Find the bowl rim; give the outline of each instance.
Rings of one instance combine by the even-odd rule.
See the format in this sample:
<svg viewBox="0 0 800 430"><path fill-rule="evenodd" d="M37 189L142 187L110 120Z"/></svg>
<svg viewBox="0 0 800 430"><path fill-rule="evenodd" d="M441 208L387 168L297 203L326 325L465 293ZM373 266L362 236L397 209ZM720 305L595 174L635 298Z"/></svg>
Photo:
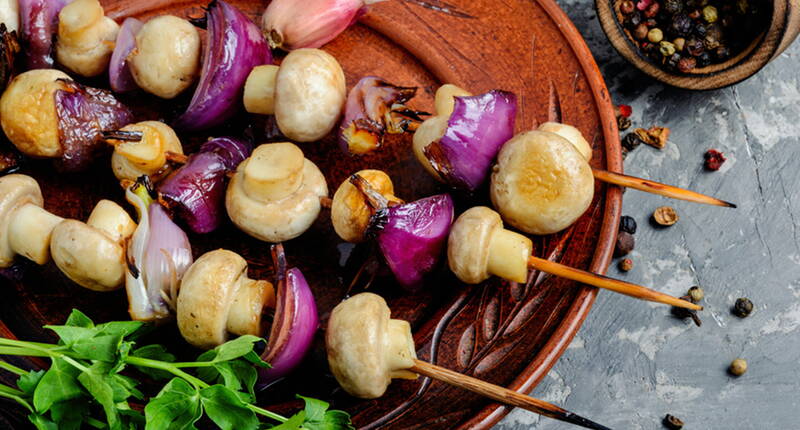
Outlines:
<svg viewBox="0 0 800 430"><path fill-rule="evenodd" d="M661 82L675 87L693 90L710 90L722 88L736 84L753 76L778 55L781 40L780 33L788 25L789 15L785 1L772 1L772 12L767 28L762 31L746 49L730 60L729 65L724 68L701 73L683 74L669 72L657 66L648 58L641 53L627 34L618 18L615 5L619 0L595 0L595 7L601 27L609 42L623 58L643 73Z"/></svg>

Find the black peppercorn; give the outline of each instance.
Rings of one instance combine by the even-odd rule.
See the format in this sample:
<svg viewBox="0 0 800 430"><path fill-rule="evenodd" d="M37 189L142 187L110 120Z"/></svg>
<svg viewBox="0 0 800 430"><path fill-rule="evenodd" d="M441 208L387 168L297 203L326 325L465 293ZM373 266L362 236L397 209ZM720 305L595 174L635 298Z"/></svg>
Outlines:
<svg viewBox="0 0 800 430"><path fill-rule="evenodd" d="M672 15L682 12L683 8L683 4L681 0L665 0L663 6L664 11L669 14Z"/></svg>
<svg viewBox="0 0 800 430"><path fill-rule="evenodd" d="M635 234L637 229L637 224L634 218L630 216L622 216L620 220L619 230L625 232L632 234Z"/></svg>
<svg viewBox="0 0 800 430"><path fill-rule="evenodd" d="M643 20L642 15L638 11L634 11L634 13L630 14L625 20L624 24L626 28L632 30L641 24Z"/></svg>
<svg viewBox="0 0 800 430"><path fill-rule="evenodd" d="M696 66L696 62L695 58L691 57L683 57L678 63L678 70L683 73L688 73L692 71Z"/></svg>
<svg viewBox="0 0 800 430"><path fill-rule="evenodd" d="M701 12L699 10L695 9L696 10L693 10L688 14L689 18L694 19L692 20L697 19L701 16Z"/></svg>
<svg viewBox="0 0 800 430"><path fill-rule="evenodd" d="M682 420L670 414L667 414L663 421L664 426L671 430L680 430L683 428L684 424Z"/></svg>
<svg viewBox="0 0 800 430"><path fill-rule="evenodd" d="M624 231L620 231L618 234L615 251L615 256L619 257L627 255L634 249L635 245L635 239L633 235Z"/></svg>
<svg viewBox="0 0 800 430"><path fill-rule="evenodd" d="M623 139L622 144L623 148L630 152L637 148L641 144L643 143L642 139L635 132L628 133Z"/></svg>
<svg viewBox="0 0 800 430"><path fill-rule="evenodd" d="M693 24L691 19L685 14L680 13L673 16L672 21L670 26L670 30L677 36L687 36L691 31Z"/></svg>
<svg viewBox="0 0 800 430"><path fill-rule="evenodd" d="M721 62L727 60L730 56L730 50L725 46L720 46L714 51L714 55L717 60Z"/></svg>
<svg viewBox="0 0 800 430"><path fill-rule="evenodd" d="M733 314L740 318L744 318L750 315L753 310L753 303L749 299L745 298L738 298L736 301L734 306L732 310Z"/></svg>
<svg viewBox="0 0 800 430"><path fill-rule="evenodd" d="M647 27L649 28L653 28L657 26L658 24L658 22L653 18L647 18L644 22Z"/></svg>
<svg viewBox="0 0 800 430"><path fill-rule="evenodd" d="M635 5L633 1L628 0L621 2L620 8L620 12L626 15L633 13L635 9Z"/></svg>
<svg viewBox="0 0 800 430"><path fill-rule="evenodd" d="M705 67L711 64L712 59L710 54L707 52L703 52L696 57L697 63L697 67Z"/></svg>
<svg viewBox="0 0 800 430"><path fill-rule="evenodd" d="M702 41L696 38L691 38L686 41L685 46L685 50L689 55L693 56L697 56L701 54L705 49L705 47Z"/></svg>
<svg viewBox="0 0 800 430"><path fill-rule="evenodd" d="M683 57L679 54L675 52L666 62L666 64L669 68L676 69L680 60Z"/></svg>
<svg viewBox="0 0 800 430"><path fill-rule="evenodd" d="M701 38L704 38L707 32L707 26L703 24L697 24L694 28L694 34Z"/></svg>

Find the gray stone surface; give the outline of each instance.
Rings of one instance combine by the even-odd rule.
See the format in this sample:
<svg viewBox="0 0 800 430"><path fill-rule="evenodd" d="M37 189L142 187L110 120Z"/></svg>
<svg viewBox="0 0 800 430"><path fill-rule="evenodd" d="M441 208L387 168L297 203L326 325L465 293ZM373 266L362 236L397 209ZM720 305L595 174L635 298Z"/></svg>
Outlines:
<svg viewBox="0 0 800 430"><path fill-rule="evenodd" d="M800 215L800 41L754 77L734 87L710 92L689 92L660 85L627 64L608 43L595 17L593 2L586 0L560 0L561 5L586 38L616 102L633 105L635 126L665 125L673 129L668 146L662 152L643 146L627 157L625 168L628 173L690 188L735 202L740 206L734 210L677 202L631 190L625 194L623 213L635 217L639 225L633 271L622 275L613 264L608 274L681 296L691 285L702 285L706 295L702 328L673 317L666 306L653 305L604 291L571 346L533 394L616 429L660 429L663 416L669 412L684 419L687 429L800 429ZM573 427L517 409L498 425L497 430L535 429L550 430ZM647 220L654 209L662 205L672 205L682 217L676 226L655 230ZM719 172L703 171L703 153L711 147L723 151L729 159ZM736 297L751 297L756 307L750 318L740 319L729 313ZM728 365L736 356L748 359L749 371L737 379L725 373Z"/></svg>

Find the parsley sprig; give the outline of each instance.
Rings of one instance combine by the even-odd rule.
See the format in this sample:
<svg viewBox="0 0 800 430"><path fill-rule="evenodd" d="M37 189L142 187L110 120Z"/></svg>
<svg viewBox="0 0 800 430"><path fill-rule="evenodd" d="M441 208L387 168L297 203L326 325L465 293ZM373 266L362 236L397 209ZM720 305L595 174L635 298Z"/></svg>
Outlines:
<svg viewBox="0 0 800 430"><path fill-rule="evenodd" d="M254 389L259 367L269 367L253 349L262 339L255 336L241 336L202 354L193 362L179 362L161 345L137 346L136 340L148 330L141 322L123 321L96 324L80 311L74 310L62 326L45 326L60 337L58 344L51 344L0 338L0 355L40 357L50 359L50 369L27 371L0 359L0 369L18 375L16 387L0 384L0 397L14 400L28 410L31 423L39 430L75 430L87 427L114 430L167 430L194 429L196 424L204 415L223 430L273 429L278 430L321 430L354 429L346 412L328 409L328 402L297 395L305 402L305 409L288 418L255 405L256 397ZM132 368L157 381L166 381L162 389L145 403L144 414L130 407L131 400L145 401L145 395L138 389L140 382L129 375Z"/></svg>

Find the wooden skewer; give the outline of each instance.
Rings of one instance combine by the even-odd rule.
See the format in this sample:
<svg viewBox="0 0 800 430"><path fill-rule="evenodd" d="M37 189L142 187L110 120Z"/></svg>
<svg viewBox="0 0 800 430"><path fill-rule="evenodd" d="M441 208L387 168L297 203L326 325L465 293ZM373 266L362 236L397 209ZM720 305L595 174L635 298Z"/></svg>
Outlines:
<svg viewBox="0 0 800 430"><path fill-rule="evenodd" d="M669 185L649 180L603 170L592 168L593 175L598 180L624 187L631 188L680 200L724 207L737 208L735 204L692 191Z"/></svg>
<svg viewBox="0 0 800 430"><path fill-rule="evenodd" d="M531 256L528 261L529 267L554 275L586 284L616 292L636 298L645 300L693 310L703 310L702 306L638 285L592 273L533 256Z"/></svg>
<svg viewBox="0 0 800 430"><path fill-rule="evenodd" d="M599 424L547 402L486 382L439 366L415 359L412 367L407 370L481 395L507 405L518 407L552 418L577 425L585 428L601 430L610 430L609 428Z"/></svg>

